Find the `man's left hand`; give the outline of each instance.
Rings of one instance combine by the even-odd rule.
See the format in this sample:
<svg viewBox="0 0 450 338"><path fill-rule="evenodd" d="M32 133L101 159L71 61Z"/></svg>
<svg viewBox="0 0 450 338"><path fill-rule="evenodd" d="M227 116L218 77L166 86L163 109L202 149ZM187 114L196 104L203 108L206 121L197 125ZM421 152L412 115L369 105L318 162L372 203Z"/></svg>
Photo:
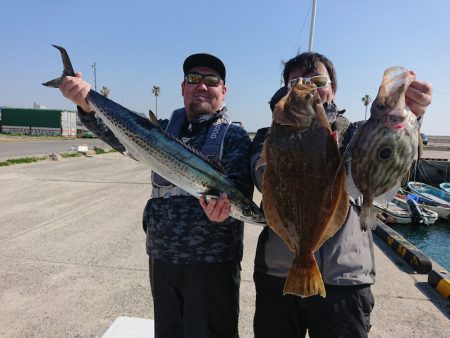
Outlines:
<svg viewBox="0 0 450 338"><path fill-rule="evenodd" d="M430 104L432 100L432 87L431 83L424 81L420 81L414 80L410 85L407 90L405 95L406 103L410 108L415 115L419 118L423 116L427 108Z"/></svg>

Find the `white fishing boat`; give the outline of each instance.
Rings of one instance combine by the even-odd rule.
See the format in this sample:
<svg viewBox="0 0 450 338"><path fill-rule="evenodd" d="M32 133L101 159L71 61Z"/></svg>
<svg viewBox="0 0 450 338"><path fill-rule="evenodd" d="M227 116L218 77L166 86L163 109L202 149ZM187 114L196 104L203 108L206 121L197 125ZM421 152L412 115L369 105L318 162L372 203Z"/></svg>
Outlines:
<svg viewBox="0 0 450 338"><path fill-rule="evenodd" d="M407 200L407 196L404 198L396 196L392 201L396 204L406 209L411 213L412 223L414 223L414 216L421 217L422 220L419 222L426 225L430 225L435 223L439 217L438 213L434 211L423 205ZM415 210L418 208L418 211Z"/></svg>
<svg viewBox="0 0 450 338"><path fill-rule="evenodd" d="M375 208L379 210L379 218L386 223L391 224L411 224L411 216L410 211L398 205L392 201L385 203L381 203L374 201L373 204Z"/></svg>
<svg viewBox="0 0 450 338"><path fill-rule="evenodd" d="M398 197L394 197L393 199L387 203L381 203L374 201L373 204L376 209L378 209L381 215L381 219L387 223L394 224L411 224L416 223L420 224L429 225L435 223L438 218L438 214L435 212L420 205L417 212L413 213L406 199L407 198L403 199Z"/></svg>
<svg viewBox="0 0 450 338"><path fill-rule="evenodd" d="M440 189L448 193L450 193L450 182L443 182L445 183L440 183L439 185Z"/></svg>
<svg viewBox="0 0 450 338"><path fill-rule="evenodd" d="M411 196L416 196L414 199L419 203L425 206L433 211L437 212L440 218L445 219L449 219L450 215L450 194L442 190L421 182L410 181L406 184L411 193Z"/></svg>

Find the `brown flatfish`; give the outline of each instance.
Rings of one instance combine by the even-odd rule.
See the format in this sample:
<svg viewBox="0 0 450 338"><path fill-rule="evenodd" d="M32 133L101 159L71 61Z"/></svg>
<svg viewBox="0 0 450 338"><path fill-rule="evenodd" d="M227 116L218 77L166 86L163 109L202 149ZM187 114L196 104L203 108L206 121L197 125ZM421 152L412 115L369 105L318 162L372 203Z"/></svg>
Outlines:
<svg viewBox="0 0 450 338"><path fill-rule="evenodd" d="M356 187L363 196L363 203L361 209L361 226L363 230L373 229L375 225L375 211L372 204L375 199L380 203L386 203L391 200L400 187L402 179L408 172L414 159L417 155L419 135L419 127L416 117L405 104L405 94L408 87L415 78L413 74L404 68L400 67L390 67L385 71L378 94L371 107L371 115L368 121L360 127L347 148L344 161L350 160L351 175ZM354 198L359 193L354 194L351 188L348 193Z"/></svg>
<svg viewBox="0 0 450 338"><path fill-rule="evenodd" d="M333 236L344 222L347 215L349 204L346 188L344 171L339 169L340 157L336 141L333 137L326 115L315 87L297 84L276 106L273 113L273 121L263 148L261 162L267 164L263 179L262 203L268 225L280 236L295 255L284 288L284 294L291 294L306 297L318 294L325 298L325 290L321 274L315 259L314 254L326 240Z"/></svg>

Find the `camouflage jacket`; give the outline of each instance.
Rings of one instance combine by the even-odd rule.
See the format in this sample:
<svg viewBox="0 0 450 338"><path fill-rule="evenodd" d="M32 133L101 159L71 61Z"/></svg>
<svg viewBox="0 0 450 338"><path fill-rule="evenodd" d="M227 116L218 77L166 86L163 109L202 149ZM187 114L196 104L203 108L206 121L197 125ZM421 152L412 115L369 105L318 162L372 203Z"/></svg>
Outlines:
<svg viewBox="0 0 450 338"><path fill-rule="evenodd" d="M154 258L175 264L224 262L229 261L241 261L243 252L243 222L230 217L223 222L217 223L209 221L200 205L197 198L190 196L176 196L168 198L153 198L148 201L143 213L143 225L146 232L146 241L147 253ZM253 186L250 171L250 139L244 129L235 125L230 125L224 137L223 153L221 163L228 177L245 195L251 198L253 193ZM124 152L125 148L105 125L91 114L85 113L79 110L80 119L84 125L101 139L120 152ZM212 119L207 121L186 125L179 136L189 145L200 149L205 141L210 125L217 119ZM161 127L165 129L169 120L159 120Z"/></svg>

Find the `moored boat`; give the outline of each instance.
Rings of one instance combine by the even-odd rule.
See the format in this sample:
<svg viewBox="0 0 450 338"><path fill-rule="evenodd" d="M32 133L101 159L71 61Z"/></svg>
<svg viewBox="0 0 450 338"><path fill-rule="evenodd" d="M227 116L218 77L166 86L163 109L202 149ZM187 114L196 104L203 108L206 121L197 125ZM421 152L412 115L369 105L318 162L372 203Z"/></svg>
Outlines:
<svg viewBox="0 0 450 338"><path fill-rule="evenodd" d="M424 205L428 208L438 213L439 217L445 219L449 219L450 215L450 194L442 190L421 182L410 181L406 184L412 196L416 196L415 200L419 203Z"/></svg>
<svg viewBox="0 0 450 338"><path fill-rule="evenodd" d="M443 182L445 183L440 183L439 185L440 189L448 193L450 193L450 182Z"/></svg>
<svg viewBox="0 0 450 338"><path fill-rule="evenodd" d="M379 210L387 223L406 224L419 224L430 225L436 222L438 218L438 214L435 212L423 206L419 205L417 209L413 212L410 204L412 204L415 209L414 203L408 203L406 198L394 197L392 201L383 204L376 202L373 203L375 207Z"/></svg>
<svg viewBox="0 0 450 338"><path fill-rule="evenodd" d="M388 224L396 223L397 224L410 224L412 220L411 218L411 214L408 210L403 207L398 205L392 201L385 203L381 203L374 201L373 204L376 209L380 212L382 217L379 217Z"/></svg>
<svg viewBox="0 0 450 338"><path fill-rule="evenodd" d="M393 202L403 207L408 209L411 214L412 219L412 223L422 223L426 225L430 225L435 223L439 217L438 213L432 210L425 206L418 203L413 199L408 199L406 195L405 198L394 197ZM420 221L415 221L415 217L420 218Z"/></svg>

